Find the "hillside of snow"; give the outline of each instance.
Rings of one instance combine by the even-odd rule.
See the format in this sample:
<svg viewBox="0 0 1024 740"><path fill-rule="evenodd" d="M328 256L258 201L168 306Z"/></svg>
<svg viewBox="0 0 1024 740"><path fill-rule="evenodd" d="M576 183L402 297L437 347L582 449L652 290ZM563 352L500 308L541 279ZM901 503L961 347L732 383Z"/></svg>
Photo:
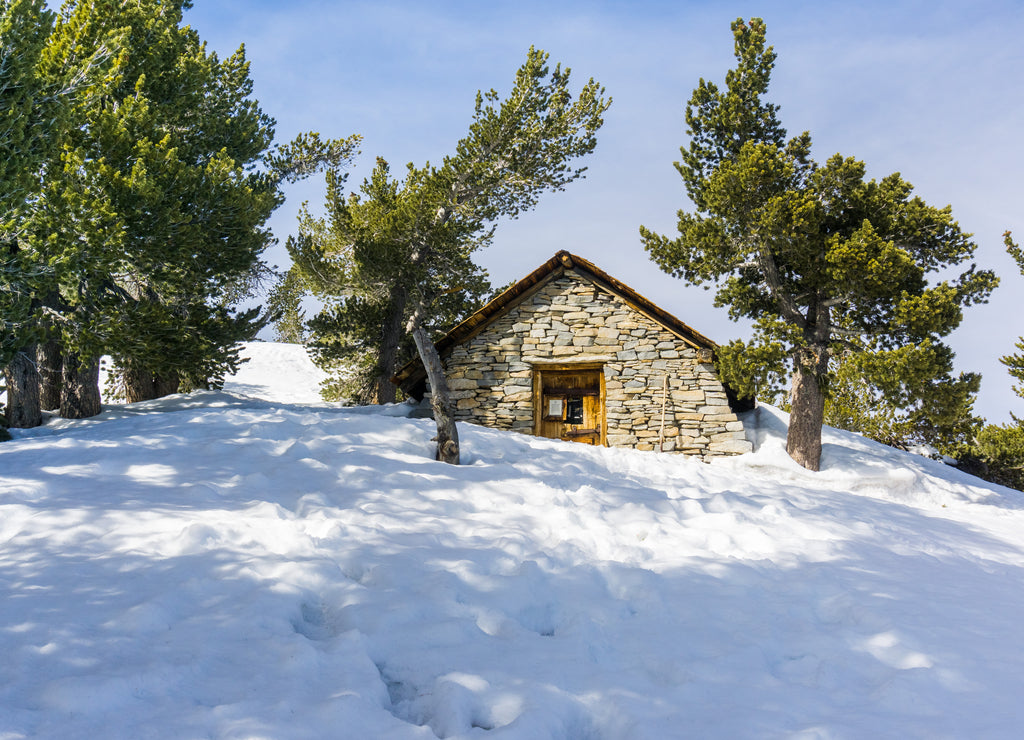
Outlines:
<svg viewBox="0 0 1024 740"><path fill-rule="evenodd" d="M432 421L404 419L405 407L345 408L317 401L319 376L299 347L259 343L248 347L252 359L224 389L108 408L93 420L51 422L0 446L0 738L134 738L657 740L676 738L1020 738L1024 727L1024 495L845 433L826 430L822 473L807 473L784 455L784 416L764 406L747 418L757 452L708 465L678 456L587 447L461 425L465 466L453 467L432 460Z"/></svg>

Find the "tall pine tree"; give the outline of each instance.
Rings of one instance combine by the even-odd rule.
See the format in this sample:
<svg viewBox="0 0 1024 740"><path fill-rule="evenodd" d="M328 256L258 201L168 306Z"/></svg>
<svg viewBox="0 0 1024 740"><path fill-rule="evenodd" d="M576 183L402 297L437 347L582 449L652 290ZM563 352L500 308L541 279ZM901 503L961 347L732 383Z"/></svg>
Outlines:
<svg viewBox="0 0 1024 740"><path fill-rule="evenodd" d="M37 405L24 396L34 387L33 360L28 354L31 344L26 328L33 306L33 266L25 261L18 243L26 204L38 190L39 169L45 156L48 141L43 132L46 120L60 114L60 99L50 100L40 63L52 20L41 0L0 0L0 318L0 367L5 368L5 382L8 389L6 424L18 427L37 426L41 420Z"/></svg>
<svg viewBox="0 0 1024 740"><path fill-rule="evenodd" d="M11 426L28 427L41 423L34 344L39 340L41 302L39 296L55 290L55 272L47 261L38 259L29 242L30 222L39 212L44 163L59 149L60 132L68 126L75 108L88 100L93 86L101 86L110 70L114 38L103 39L89 54L71 53L55 44L51 34L55 17L42 0L0 0L0 366L4 371L8 389L6 416Z"/></svg>
<svg viewBox="0 0 1024 740"><path fill-rule="evenodd" d="M438 434L437 459L458 464L459 445L447 383L430 334L435 319L451 309L452 296L471 296L483 289L482 274L472 261L473 252L488 243L494 223L502 217L514 218L533 207L542 192L561 189L583 175L585 168L572 166L575 160L593 151L604 112L610 104L601 87L590 79L574 98L570 88L570 69L548 67L548 54L531 47L508 95L503 100L495 90L478 93L469 132L439 165L409 166L403 180L392 180L387 164L380 161L362 188L365 199L333 199L342 238L333 252L298 254L295 261L310 274L316 270L333 282L332 292L338 297L356 296L381 334L379 359L388 357L389 347L410 335L427 371Z"/></svg>
<svg viewBox="0 0 1024 740"><path fill-rule="evenodd" d="M429 237L434 259L417 263L411 244L415 232L424 230L418 223L423 205L415 195L415 186L409 178L404 183L391 178L389 165L379 158L371 176L364 181L359 193L346 198L341 189L342 179L334 175L328 176L327 219L314 219L306 212L300 219L299 236L288 243L295 264L292 273L324 306L307 324L311 334L308 345L317 364L334 373L324 388L326 397L342 397L357 403L388 403L396 401L396 387L389 381L398 368L414 356L416 349L407 326L414 312L413 296L426 294L420 322L430 334L450 327L478 308L489 286L484 273L472 260L472 253L490 237L475 223L468 225L460 219L450 219L433 229Z"/></svg>
<svg viewBox="0 0 1024 740"><path fill-rule="evenodd" d="M716 305L728 306L732 318L753 318L756 329L751 343L735 342L720 352L723 369L735 388L751 395L756 379L791 370L791 415L786 449L798 463L814 471L819 468L824 407L837 357L854 357L871 385L893 399L952 371L952 353L940 339L960 323L963 307L985 300L998 281L993 273L969 267L951 280L929 283L929 273L947 272L971 259L976 246L952 218L950 208L929 207L897 173L878 181L865 179L864 163L837 154L820 165L810 158L811 139L808 132L789 139L777 116L778 106L764 101L776 55L766 44L763 20L732 23L737 67L727 73L724 90L701 79L685 111L691 141L677 164L695 212L679 211L678 236L669 238L640 227L645 247L661 269L696 284L717 283Z"/></svg>
<svg viewBox="0 0 1024 740"><path fill-rule="evenodd" d="M66 354L65 380L73 402L62 405L62 413L85 416L98 410L98 394L94 388L95 358L104 351L112 355L123 374L129 400L142 400L175 391L183 381L191 385L215 384L238 363L238 343L258 329L256 310L238 313L232 304L240 287L267 270L260 256L273 241L265 222L282 200L281 182L309 174L325 162L339 165L351 155L353 142L324 142L314 135L301 137L291 146L273 150L274 121L255 102L244 47L223 60L207 50L195 30L181 23L190 0L142 0L128 4L111 0L69 0L53 33L59 46L74 54L88 53L114 32L121 40L119 73L79 114L81 124L67 130L60 155L51 162L44 194L46 209L36 223L39 256L59 266L60 279L53 312Z"/></svg>
<svg viewBox="0 0 1024 740"><path fill-rule="evenodd" d="M130 401L158 395L156 387L175 388L180 372L204 372L203 362L230 360L220 352L235 340L227 326L233 317L213 300L225 283L254 268L268 239L262 225L276 204L276 193L266 177L250 170L272 143L272 122L249 97L252 88L243 49L224 61L206 51L194 30L182 26L182 12L191 5L185 0L144 0L138 3L67 2L54 35L65 48L90 50L112 32L120 34L122 64L116 77L81 115L84 124L68 131L59 163L54 163L47 189L47 213L37 226L62 266L75 271L65 275L57 309L64 319L60 326L70 362L92 367L99 352L110 352L127 374ZM93 411L94 403L79 413Z"/></svg>

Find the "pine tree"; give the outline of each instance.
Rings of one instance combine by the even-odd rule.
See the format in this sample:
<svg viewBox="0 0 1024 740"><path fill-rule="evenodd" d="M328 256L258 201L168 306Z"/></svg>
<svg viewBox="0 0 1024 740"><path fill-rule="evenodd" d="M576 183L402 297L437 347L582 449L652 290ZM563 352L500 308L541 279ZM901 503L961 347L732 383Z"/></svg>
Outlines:
<svg viewBox="0 0 1024 740"><path fill-rule="evenodd" d="M123 373L129 401L155 397L185 387L216 385L238 365L238 341L251 337L260 326L258 310L239 312L234 307L240 288L267 271L260 254L273 242L265 222L282 200L281 183L307 175L325 162L338 165L351 155L353 142L323 142L315 135L301 137L290 146L273 150L274 121L255 102L244 46L224 60L207 50L195 31L181 22L189 0L141 0L132 4L106 0L73 0L65 5L54 33L57 45L71 53L89 53L113 33L121 40L118 73L78 114L79 125L68 128L60 156L52 161L43 195L46 208L35 224L41 258L58 265L60 290L53 310L72 377L75 364L88 372L99 354L110 353ZM96 402L68 404L69 413L87 413L99 407L90 376L76 386L92 395Z"/></svg>
<svg viewBox="0 0 1024 740"><path fill-rule="evenodd" d="M755 321L752 342L734 342L719 352L724 372L736 389L750 396L756 383L791 368L791 412L787 448L797 463L816 471L820 464L822 423L835 357L854 356L871 385L901 405L900 396L948 373L953 355L940 339L960 323L963 307L985 300L998 281L992 272L969 268L953 279L930 284L928 274L960 266L972 257L976 246L951 217L951 209L929 207L897 173L878 181L865 179L864 163L836 154L820 165L810 158L811 138L807 132L789 139L777 116L779 107L764 101L776 55L766 44L763 20L732 23L737 67L727 73L725 89L701 79L686 109L690 141L677 165L696 212L679 211L678 238L667 238L640 227L646 250L663 270L695 284L717 283L716 305L728 306L731 318L749 317Z"/></svg>
<svg viewBox="0 0 1024 740"><path fill-rule="evenodd" d="M824 413L824 422L830 426L860 433L879 442L904 450L922 446L934 448L939 453L953 456L975 437L983 421L973 413L973 404L982 379L979 374L965 373L953 378L950 366L943 374L914 386L885 393L870 381L855 356L835 358Z"/></svg>
<svg viewBox="0 0 1024 740"><path fill-rule="evenodd" d="M992 481L1024 491L1024 420L1011 413L1012 423L999 425L986 425L978 434L972 447L963 451L964 462L968 470ZM1015 345L1018 353L1005 355L1000 360L1008 369L1009 374L1020 384L1013 386L1015 393L1024 399L1024 338L1019 338ZM1011 232L1005 232L1004 243L1008 253L1017 263L1020 273L1024 276L1024 252L1012 239Z"/></svg>
<svg viewBox="0 0 1024 740"><path fill-rule="evenodd" d="M103 39L89 54L71 53L58 47L51 36L55 17L42 0L0 0L0 368L4 368L8 388L7 419L12 426L27 427L41 423L39 392L34 345L41 337L39 296L54 291L55 275L51 265L38 259L28 242L29 222L38 211L44 164L59 148L59 131L66 127L75 106L87 101L93 85L99 84L111 68L112 39Z"/></svg>
<svg viewBox="0 0 1024 740"><path fill-rule="evenodd" d="M1024 491L1024 426L1019 419L1015 418L1013 423L1000 425L986 425L978 434L970 453L961 462L963 467L968 471L995 483Z"/></svg>
<svg viewBox="0 0 1024 740"><path fill-rule="evenodd" d="M296 270L290 269L278 278L268 297L268 311L275 329L275 341L305 345L306 338L305 321L305 311L301 305L305 293L300 276Z"/></svg>
<svg viewBox="0 0 1024 740"><path fill-rule="evenodd" d="M429 295L421 322L430 334L454 324L478 308L489 286L484 273L470 257L490 235L479 236L479 224L468 225L457 217L434 229L429 239L436 256L430 264L416 265L411 235L423 229L417 223L422 205L409 195L410 180L402 183L391 178L389 165L379 158L371 176L364 181L359 194L346 199L341 189L342 179L332 174L328 179L327 219L314 219L305 211L300 219L299 237L288 242L298 277L325 306L307 323L311 333L309 348L317 365L342 374L325 384L325 398L344 398L357 403L394 403L397 389L389 380L399 367L414 356L416 349L406 326L412 316L414 290Z"/></svg>
<svg viewBox="0 0 1024 740"><path fill-rule="evenodd" d="M600 86L591 79L574 99L569 87L570 69L548 68L548 54L531 48L508 96L503 101L495 90L478 94L469 133L439 165L409 166L403 180L392 180L387 163L379 159L372 175L363 183L363 198L333 200L343 237L336 252L313 257L310 264L324 267L323 275L336 282L331 290L336 297L355 296L381 329L380 358L388 358L391 347L410 334L427 371L438 434L437 459L458 464L459 446L448 387L429 329L453 295L477 295L483 290L482 273L472 262L473 253L489 242L494 223L502 217L514 218L533 207L542 192L560 189L583 175L584 168L573 168L572 161L593 151L604 111L610 104ZM307 258L299 254L298 265Z"/></svg>
<svg viewBox="0 0 1024 740"><path fill-rule="evenodd" d="M90 49L112 31L121 35L120 73L83 114L84 124L68 132L59 172L48 184L49 217L38 225L42 233L53 235L58 255L80 254L87 267L74 290L61 291L64 343L86 358L110 351L127 374L130 401L152 396L161 381L174 388L179 372L199 372L208 354L195 351L212 332L225 332L233 317L210 299L229 281L255 267L268 238L261 226L276 204L276 193L263 174L247 172L269 146L273 135L272 122L249 97L248 65L242 49L223 61L206 52L194 30L180 26L188 1L148 0L139 3L83 2L66 4L54 36L69 48ZM222 341L207 345L213 352L223 349Z"/></svg>
<svg viewBox="0 0 1024 740"><path fill-rule="evenodd" d="M10 0L0 2L0 150L0 317L0 367L5 368L5 381L8 392L6 424L17 427L31 427L41 423L39 404L25 394L36 385L30 339L24 330L32 309L32 266L25 262L18 245L21 217L26 203L37 191L39 168L45 156L46 141L41 132L53 106L47 104L46 82L39 67L52 19L42 1Z"/></svg>
<svg viewBox="0 0 1024 740"><path fill-rule="evenodd" d="M1015 385L1014 390L1019 397L1024 397L1024 337L1020 337L1014 346L1019 353L1009 354L1001 358L1001 362L1006 365L1010 374L1020 385ZM1015 261L1022 275L1024 275L1024 252L1019 245L1014 242L1010 232L1005 232L1004 237L1004 242L1007 252Z"/></svg>

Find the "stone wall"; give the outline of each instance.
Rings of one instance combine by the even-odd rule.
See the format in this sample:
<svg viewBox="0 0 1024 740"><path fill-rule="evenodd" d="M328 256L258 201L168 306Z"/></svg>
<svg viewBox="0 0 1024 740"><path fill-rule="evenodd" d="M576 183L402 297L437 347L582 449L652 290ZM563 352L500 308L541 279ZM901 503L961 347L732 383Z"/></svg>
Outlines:
<svg viewBox="0 0 1024 740"><path fill-rule="evenodd" d="M649 450L658 448L663 404L665 404L664 449L706 457L751 451L741 423L729 407L727 397L707 351L694 349L657 323L628 306L624 301L572 270L547 283L473 337L442 357L457 406L456 418L494 428L534 433L533 387L534 368L557 363L603 363L608 446ZM663 388L668 375L668 397Z"/></svg>

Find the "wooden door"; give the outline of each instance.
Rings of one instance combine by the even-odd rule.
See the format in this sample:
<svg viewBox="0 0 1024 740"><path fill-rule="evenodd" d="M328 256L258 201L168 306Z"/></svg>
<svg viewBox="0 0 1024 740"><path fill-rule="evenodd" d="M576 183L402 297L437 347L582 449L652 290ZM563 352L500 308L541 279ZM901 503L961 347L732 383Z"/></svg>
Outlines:
<svg viewBox="0 0 1024 740"><path fill-rule="evenodd" d="M574 369L544 369L535 371L540 375L535 381L539 416L537 426L537 434L544 437L597 445L603 445L604 415L602 385L603 372L601 368Z"/></svg>

